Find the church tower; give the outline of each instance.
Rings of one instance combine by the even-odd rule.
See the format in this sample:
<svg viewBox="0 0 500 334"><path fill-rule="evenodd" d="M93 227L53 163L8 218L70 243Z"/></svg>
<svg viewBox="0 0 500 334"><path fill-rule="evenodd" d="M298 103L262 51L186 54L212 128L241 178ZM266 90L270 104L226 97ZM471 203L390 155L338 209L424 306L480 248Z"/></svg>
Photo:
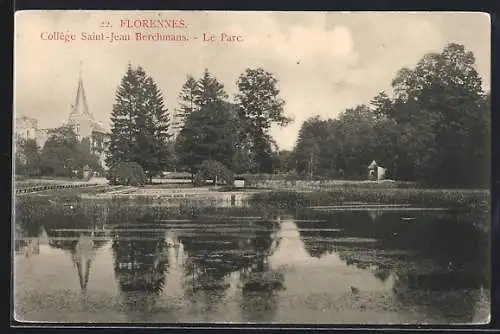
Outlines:
<svg viewBox="0 0 500 334"><path fill-rule="evenodd" d="M73 128L79 140L88 137L90 140L91 150L93 153L98 155L101 165L101 166L105 167L105 148L107 144L107 135L103 125L95 120L92 112L90 112L82 77L82 71L81 67L82 63L80 61L80 66L79 75L75 99L72 105L68 120L68 124Z"/></svg>
<svg viewBox="0 0 500 334"><path fill-rule="evenodd" d="M68 124L71 125L79 138L90 137L92 130L92 123L93 119L92 115L89 111L88 104L83 83L81 72L81 61L80 64L80 70L78 82L76 95L74 103L71 107L70 116L69 114Z"/></svg>

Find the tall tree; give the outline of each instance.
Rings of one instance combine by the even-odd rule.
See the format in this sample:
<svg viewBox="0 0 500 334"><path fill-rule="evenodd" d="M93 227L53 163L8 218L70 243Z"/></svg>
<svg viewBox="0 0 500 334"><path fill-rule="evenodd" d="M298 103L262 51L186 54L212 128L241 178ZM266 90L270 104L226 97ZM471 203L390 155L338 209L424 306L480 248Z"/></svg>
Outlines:
<svg viewBox="0 0 500 334"><path fill-rule="evenodd" d="M194 175L204 160L214 160L224 164L231 169L234 164L235 155L238 144L238 127L237 116L232 107L228 102L217 101L202 106L199 110L193 112L187 117L186 122L177 139L176 148L181 164L188 167Z"/></svg>
<svg viewBox="0 0 500 334"><path fill-rule="evenodd" d="M370 105L372 106L375 117L379 119L383 119L389 117L394 117L394 108L393 103L389 96L383 91L382 91L370 101Z"/></svg>
<svg viewBox="0 0 500 334"><path fill-rule="evenodd" d="M178 96L179 106L174 116L175 121L174 128L179 131L181 130L184 124L186 119L192 112L198 108L197 101L197 96L199 95L198 86L198 82L189 74L185 83L184 83Z"/></svg>
<svg viewBox="0 0 500 334"><path fill-rule="evenodd" d="M256 69L247 69L239 78L237 82L238 92L236 95L236 100L240 117L243 123L243 136L249 135L253 143L258 171L263 172L272 172L272 149L271 138L269 134L270 127L274 123L285 126L292 120L285 116L283 108L284 102L279 96L278 81L272 74L260 68Z"/></svg>
<svg viewBox="0 0 500 334"><path fill-rule="evenodd" d="M484 93L481 87L481 79L476 71L474 55L462 45L451 43L440 53L432 53L425 55L413 69L402 69L393 81L395 96L395 110L393 117L400 125L409 129L408 142L414 143L414 151L418 153L413 158L416 165L422 171L416 173L418 178L428 183L451 186L460 184L465 185L478 184L479 175L484 175L484 166L489 165L486 154L477 152L477 148L489 147L489 137L479 134L487 129L489 114L484 108ZM479 183L488 183L486 179Z"/></svg>
<svg viewBox="0 0 500 334"><path fill-rule="evenodd" d="M150 178L168 167L170 160L170 156L168 148L168 141L171 136L169 132L170 118L161 93L155 82L140 66L134 70L130 64L116 93L116 98L111 117L112 125L109 146L106 163L112 168L123 162L135 162L142 166Z"/></svg>
<svg viewBox="0 0 500 334"><path fill-rule="evenodd" d="M201 77L197 80L191 75L188 75L185 83L184 83L178 96L179 102L179 106L175 114L175 128L180 131L184 125L187 118L192 112L200 109L204 105L220 101L226 101L228 97L223 84L218 81L215 76L206 69L205 69Z"/></svg>
<svg viewBox="0 0 500 334"><path fill-rule="evenodd" d="M413 69L402 68L392 82L394 94L391 98L383 91L371 100L371 110L365 106L359 106L342 113L337 120L322 121L318 118L308 119L301 128L295 150L298 172L309 171L310 155L316 156L311 166L317 174L324 174L330 168L344 169L346 177L357 178L366 176L366 165L373 159L389 169L389 174L397 179L417 181L426 184L438 186L488 186L490 173L490 95L484 93L481 87L481 79L476 71L474 55L461 45L452 43L445 47L441 53L431 53L424 56Z"/></svg>
<svg viewBox="0 0 500 334"><path fill-rule="evenodd" d="M374 157L374 146L376 138L374 132L375 117L372 111L365 105L359 105L354 108L350 108L340 115L339 120L340 134L342 139L341 166L346 177L355 178L362 178L366 177L367 170L367 166Z"/></svg>
<svg viewBox="0 0 500 334"><path fill-rule="evenodd" d="M299 174L307 177L312 174L316 175L321 173L319 166L319 161L328 155L325 150L321 151L324 142L328 135L327 122L320 119L318 115L314 117L310 118L303 123L299 131L297 142L295 147L294 166Z"/></svg>
<svg viewBox="0 0 500 334"><path fill-rule="evenodd" d="M224 85L217 80L215 76L208 71L208 69L205 69L201 77L197 82L197 86L195 98L195 103L199 108L208 104L216 103L220 101L226 101L228 97L227 93L225 92Z"/></svg>
<svg viewBox="0 0 500 334"><path fill-rule="evenodd" d="M110 118L111 122L111 130L107 155L106 156L106 163L109 168L116 167L120 162L129 161L133 159L132 147L132 143L134 139L135 117L137 110L137 99L139 82L136 76L136 72L129 63L125 76L122 78L121 83L116 93L115 102Z"/></svg>
<svg viewBox="0 0 500 334"><path fill-rule="evenodd" d="M238 140L238 134L240 130L240 122L234 105L226 101L228 96L224 89L224 85L218 81L214 75L205 69L201 77L196 81L189 76L180 94L181 98L180 102L183 120L183 125L176 140L175 149L179 164L188 168L191 172L195 172L200 164L206 160L217 160L233 170L238 172L249 166L248 143L243 140Z"/></svg>

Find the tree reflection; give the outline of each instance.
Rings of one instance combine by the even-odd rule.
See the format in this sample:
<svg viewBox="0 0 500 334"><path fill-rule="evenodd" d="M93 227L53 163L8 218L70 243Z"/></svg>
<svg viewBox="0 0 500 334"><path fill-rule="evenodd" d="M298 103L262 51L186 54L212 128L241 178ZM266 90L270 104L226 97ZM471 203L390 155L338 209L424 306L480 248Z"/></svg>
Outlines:
<svg viewBox="0 0 500 334"><path fill-rule="evenodd" d="M331 227L340 228L340 232L316 231L300 231L301 237L309 254L318 257L332 250L348 265L354 265L358 268L371 271L375 277L384 282L392 276L396 277L393 290L396 302L404 308L416 308L428 314L441 316L458 321L469 321L478 298L477 293L483 286L486 290L490 287L489 272L488 237L473 227L470 223L464 222L449 214L396 212L370 217L369 212L335 212L318 214L310 212L299 217L303 219L324 219L324 223L297 223L299 229L315 227ZM369 243L360 242L364 237L374 241Z"/></svg>
<svg viewBox="0 0 500 334"><path fill-rule="evenodd" d="M242 295L241 306L242 314L246 321L259 322L270 322L274 319L278 305L276 293L278 291L284 289L284 276L282 272L271 267L269 263L269 258L279 246L279 241L276 236L277 235L278 225L270 222L261 222L251 243L251 251L248 255L249 261L248 265L240 270L240 278L242 286Z"/></svg>
<svg viewBox="0 0 500 334"><path fill-rule="evenodd" d="M319 214L318 215L312 214L301 214L296 222L297 228L299 229L300 237L309 256L316 258L320 258L326 254L332 253L335 249L334 239L341 236L339 231L335 231L336 225L335 220L331 217Z"/></svg>
<svg viewBox="0 0 500 334"><path fill-rule="evenodd" d="M265 295L282 286L283 278L279 278L269 267L267 258L277 246L272 233L276 234L277 227L275 223L269 222L238 222L234 224L219 217L216 224L224 223L226 227L219 227L217 231L213 231L211 221L204 222L205 230L194 233L181 233L179 237L183 245L187 258L184 264L185 284L185 295L194 303L204 305L205 310L213 310L220 304L225 296L230 285L230 275L235 272L240 272L240 286L243 292L242 306L245 307L254 300L248 292L252 290L265 299L261 305L272 305L272 296ZM252 319L252 307L245 312ZM260 293L256 287L257 283L261 284ZM231 233L227 230L231 227Z"/></svg>
<svg viewBox="0 0 500 334"><path fill-rule="evenodd" d="M168 258L165 253L167 246L165 240L164 232L147 231L148 226L138 224L135 228L141 228L140 232L123 228L114 231L112 246L114 261L114 267L115 277L118 282L119 287L125 299L125 303L129 309L138 310L149 309L163 289L165 284L165 272L168 267ZM133 226L126 226L130 228Z"/></svg>
<svg viewBox="0 0 500 334"><path fill-rule="evenodd" d="M48 243L51 248L60 249L69 252L73 264L78 276L80 288L82 292L86 292L91 270L91 264L97 250L109 241L103 228L103 223L94 221L87 216L83 211L78 208L72 207L65 207L61 205L53 207L46 215L40 218L41 223L48 239Z"/></svg>
<svg viewBox="0 0 500 334"><path fill-rule="evenodd" d="M393 287L393 291L396 298L396 302L399 307L405 309L417 309L419 313L428 314L430 318L435 318L436 315L441 316L451 322L458 322L467 323L472 321L476 312L476 306L482 297L481 293L482 289L474 289L474 282L465 280L452 274L430 275L407 274L403 275L396 275L396 279Z"/></svg>
<svg viewBox="0 0 500 334"><path fill-rule="evenodd" d="M206 309L210 310L216 307L224 297L230 285L229 280L230 274L243 266L245 259L242 255L242 250L240 241L241 237L236 234L224 234L220 232L207 231L203 232L198 233L182 233L179 238L183 245L187 258L184 264L184 288L186 297L193 302L200 302L201 299L206 299ZM210 229L210 222L206 222L207 229Z"/></svg>
<svg viewBox="0 0 500 334"><path fill-rule="evenodd" d="M107 233L103 230L104 224L101 222L92 221L87 215L80 211L71 212L70 209L65 209L70 212L58 212L54 210L51 215L44 218L42 223L49 239L49 244L52 248L56 248L69 251L73 254L76 250L76 246L79 241L80 235L88 236L92 238L93 247L94 251L100 248L109 241L107 238Z"/></svg>
<svg viewBox="0 0 500 334"><path fill-rule="evenodd" d="M349 265L355 265L361 269L373 268L374 275L384 281L389 277L391 271L396 271L405 267L404 262L411 261L416 263L423 261L432 261L435 266L454 272L454 275L460 276L467 272L483 285L489 287L488 237L477 230L469 223L464 223L452 215L448 214L395 212L371 217L369 212L341 212L319 213L309 211L301 214L299 219L311 219L324 220L320 222L297 222L304 245L309 254L314 257L320 257L327 253L334 251ZM362 243L363 237L374 241ZM338 228L340 231L327 231L328 228ZM303 230L312 228L316 230Z"/></svg>
<svg viewBox="0 0 500 334"><path fill-rule="evenodd" d="M20 221L15 223L15 237L14 246L15 254L23 254L29 256L32 254L39 254L39 242L38 238L40 235L42 230L41 225L38 221L32 223L24 221Z"/></svg>
<svg viewBox="0 0 500 334"><path fill-rule="evenodd" d="M15 232L14 236L15 242L14 241L15 254L24 254L27 256L39 253L39 243L37 239L40 235L43 222L43 218L49 216L49 211L47 208L47 201L36 197L17 197L15 202L14 219Z"/></svg>

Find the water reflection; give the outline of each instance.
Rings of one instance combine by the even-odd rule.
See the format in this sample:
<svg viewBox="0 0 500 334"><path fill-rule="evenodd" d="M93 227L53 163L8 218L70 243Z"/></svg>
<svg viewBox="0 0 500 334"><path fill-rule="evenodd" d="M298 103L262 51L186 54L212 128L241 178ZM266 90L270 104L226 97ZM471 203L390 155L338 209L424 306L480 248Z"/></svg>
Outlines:
<svg viewBox="0 0 500 334"><path fill-rule="evenodd" d="M186 258L183 269L184 280L183 285L185 295L192 304L202 300L202 311L211 311L220 303L225 296L226 292L230 285L229 280L230 274L235 270L234 267L238 265L238 259L234 257L238 246L237 238L228 236L224 238L217 234L201 233L194 234L190 233L185 235L181 235L179 238L182 243Z"/></svg>
<svg viewBox="0 0 500 334"><path fill-rule="evenodd" d="M227 297L231 285L231 281L235 276L239 283L235 284L242 290L244 299L243 305L246 305L246 300L251 297L248 291L268 290L270 286L268 259L276 247L273 232L279 226L274 222L247 220L243 222L232 219L228 220L223 218L213 223L205 222L200 228L200 233L189 233L181 228L179 238L184 248L187 258L184 264L184 271L185 279L184 283L185 293L191 302L205 300L206 311L211 311Z"/></svg>
<svg viewBox="0 0 500 334"><path fill-rule="evenodd" d="M166 253L167 245L164 233L155 231L148 231L156 226L141 225L129 226L131 229L135 227L140 227L141 231L130 231L126 229L117 229L113 231L112 249L114 261L114 271L125 307L130 311L147 312L155 305L156 300L162 291L166 283L165 273L168 268L168 257Z"/></svg>
<svg viewBox="0 0 500 334"><path fill-rule="evenodd" d="M437 267L450 272L467 272L477 274L477 278L482 277L480 285L489 286L489 282L485 279L489 270L488 246L489 238L481 232L476 230L469 224L458 221L452 217L441 217L437 215L421 214L414 214L409 221L406 213L386 213L378 216L375 220L376 224L369 224L372 220L369 213L361 212L310 213L303 214L300 218L315 218L321 221L312 223L297 222L300 229L311 227L315 228L307 231L301 231L301 236L310 255L316 258L335 251L350 264L354 264L363 269L369 268L376 264L378 268L399 267L400 261L425 261L431 271ZM326 231L326 228L337 227L337 231ZM410 271L415 268L411 266L406 268ZM388 274L378 274L383 277Z"/></svg>
<svg viewBox="0 0 500 334"><path fill-rule="evenodd" d="M477 304L482 302L484 289L474 289L474 282L467 282L462 279L456 284L454 275L398 275L393 288L394 294L399 307L407 309L418 309L419 313L426 314L429 318L439 316L453 322L469 322L473 321Z"/></svg>
<svg viewBox="0 0 500 334"><path fill-rule="evenodd" d="M240 306L242 317L245 321L256 322L273 322L278 308L278 300L277 293L285 288L284 281L284 275L279 269L271 266L270 259L279 247L281 240L278 231L280 227L279 223L273 222L261 222L258 226L255 236L251 241L250 246L251 251L247 256L248 260L247 265L240 270L240 277L242 289L241 292L242 297Z"/></svg>
<svg viewBox="0 0 500 334"><path fill-rule="evenodd" d="M483 236L468 225L462 225L449 217L440 217L425 215L413 215L410 220L405 213L370 215L370 213L337 212L314 216L325 220L315 223L315 230L301 232L301 237L310 255L319 258L335 253L348 265L353 265L363 270L371 271L375 277L383 282L392 281L392 292L398 307L405 309L417 309L429 317L438 316L460 322L473 320L475 306L484 298L484 288L489 287L487 252L486 244ZM321 232L327 226L335 226L340 229L336 232ZM375 243L363 242L364 237L375 237ZM341 239L358 236L347 243ZM299 228L311 224L297 222ZM369 224L370 220L377 224Z"/></svg>
<svg viewBox="0 0 500 334"><path fill-rule="evenodd" d="M290 215L230 208L211 208L191 210L163 212L159 209L151 214L132 216L123 221L108 213L106 218L75 210L58 217L55 213L45 214L32 224L22 219L16 222L16 254L38 254L31 262L22 255L16 265L22 269L41 259L47 262L54 253L37 251L45 238L50 248L69 255L71 263L53 263L51 269L37 268L36 275L23 277L23 287L16 292L24 310L34 298L47 298L56 305L70 305L78 311L68 316L67 321L76 321L75 317L95 318L101 313L121 315L127 322L198 321L272 322L355 322L464 322L478 319L478 304L487 309L489 280L484 238L466 225L461 225L451 218L414 215L408 220L404 213L332 212L303 211ZM72 264L78 276L79 287L69 287L85 298L85 307L80 309L69 301L71 293L56 286L65 284L65 276L52 274L66 270ZM94 276L94 288L87 290L93 263L109 266L109 277L101 275ZM116 282L117 292L104 290L105 280ZM55 282L51 291L37 282L42 280ZM108 295L106 300L99 299L98 292ZM58 299L50 297L57 292ZM64 317L58 310L57 316Z"/></svg>
<svg viewBox="0 0 500 334"><path fill-rule="evenodd" d="M30 215L23 214L21 210L17 213L18 215L15 221L15 232L14 251L16 255L23 255L27 257L34 255L38 255L40 252L40 246L38 238L42 230L42 226L40 220L35 220L31 219Z"/></svg>

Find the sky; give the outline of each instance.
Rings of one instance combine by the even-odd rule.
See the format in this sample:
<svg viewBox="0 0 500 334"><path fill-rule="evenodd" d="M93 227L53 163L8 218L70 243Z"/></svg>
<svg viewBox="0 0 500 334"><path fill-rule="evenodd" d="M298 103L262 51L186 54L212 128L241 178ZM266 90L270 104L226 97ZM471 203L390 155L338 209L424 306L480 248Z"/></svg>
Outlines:
<svg viewBox="0 0 500 334"><path fill-rule="evenodd" d="M490 17L483 13L469 13L337 12L234 12L172 11L168 12L82 11L21 11L15 15L14 96L14 115L37 118L40 129L61 126L68 118L75 97L80 70L86 91L89 108L96 120L102 122L105 128L110 129L109 119L117 89L129 63L133 66L141 66L155 80L162 92L170 113L177 107L178 94L188 74L198 78L206 67L223 84L230 97L235 96L237 78L248 68L262 67L277 78L281 96L285 101L284 112L295 120L285 128L273 127L271 133L281 149L293 149L302 122L315 115L325 118L333 118L346 109L369 101L380 91L391 92L390 83L400 68L414 66L428 52L439 52L450 42L462 44L475 55L477 69L483 80L483 89L490 90ZM186 36L188 41L147 41L135 39L136 33ZM82 35L102 34L109 37L112 32L117 36L131 35L130 41L82 40ZM155 20L184 22L184 27L144 27L143 20ZM221 33L233 36L241 36L239 42L221 42ZM56 34L75 37L69 42L46 39ZM214 36L215 41L204 42L204 36Z"/></svg>

